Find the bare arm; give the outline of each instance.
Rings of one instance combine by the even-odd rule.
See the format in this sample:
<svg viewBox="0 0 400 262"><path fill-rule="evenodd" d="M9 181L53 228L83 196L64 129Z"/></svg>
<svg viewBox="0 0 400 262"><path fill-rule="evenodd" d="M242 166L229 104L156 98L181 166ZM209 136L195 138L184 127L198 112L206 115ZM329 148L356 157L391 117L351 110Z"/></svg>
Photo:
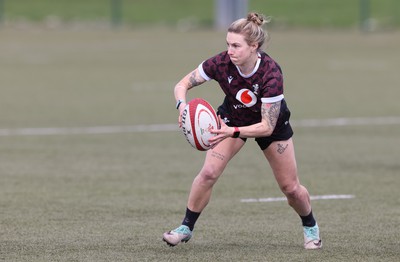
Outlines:
<svg viewBox="0 0 400 262"><path fill-rule="evenodd" d="M244 127L240 127L240 137L259 137L270 136L275 128L280 113L281 101L271 103L263 103L261 107L261 122L256 124Z"/></svg>
<svg viewBox="0 0 400 262"><path fill-rule="evenodd" d="M281 105L281 101L271 103L263 103L261 107L261 122L252 125L241 127L239 128L240 132L240 137L246 138L261 137L270 136L275 128L280 112ZM228 137L232 137L234 133L234 127L228 127L221 119L221 128L217 130L212 130L212 132L218 135L209 139L210 144L213 146L217 144L223 140Z"/></svg>
<svg viewBox="0 0 400 262"><path fill-rule="evenodd" d="M186 95L188 90L205 82L206 81L200 74L198 69L197 68L188 74L177 83L174 89L174 94L176 101L180 100L184 101L178 108L180 113L186 103Z"/></svg>

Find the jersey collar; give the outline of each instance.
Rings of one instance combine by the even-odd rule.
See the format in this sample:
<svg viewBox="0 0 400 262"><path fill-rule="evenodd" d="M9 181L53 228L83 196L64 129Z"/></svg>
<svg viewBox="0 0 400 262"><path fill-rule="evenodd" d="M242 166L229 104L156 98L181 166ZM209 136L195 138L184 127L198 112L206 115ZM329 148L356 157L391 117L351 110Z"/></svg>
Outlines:
<svg viewBox="0 0 400 262"><path fill-rule="evenodd" d="M253 76L257 71L261 62L261 54L259 53L257 53L258 57L256 64L253 70L250 74L246 75L242 73L239 67L237 65L236 67L240 75L244 78L249 78Z"/></svg>

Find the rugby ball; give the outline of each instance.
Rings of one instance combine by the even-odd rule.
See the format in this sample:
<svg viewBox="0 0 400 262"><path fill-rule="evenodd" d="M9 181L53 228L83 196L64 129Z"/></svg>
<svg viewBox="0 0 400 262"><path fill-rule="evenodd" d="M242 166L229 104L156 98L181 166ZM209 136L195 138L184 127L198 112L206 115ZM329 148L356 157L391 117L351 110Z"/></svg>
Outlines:
<svg viewBox="0 0 400 262"><path fill-rule="evenodd" d="M208 139L216 135L210 133L210 129L216 129L220 128L219 118L218 118L214 109L208 102L203 99L199 98L195 98L187 103L187 104L182 112L182 126L181 128L184 135L191 146L200 151L205 151L211 148Z"/></svg>

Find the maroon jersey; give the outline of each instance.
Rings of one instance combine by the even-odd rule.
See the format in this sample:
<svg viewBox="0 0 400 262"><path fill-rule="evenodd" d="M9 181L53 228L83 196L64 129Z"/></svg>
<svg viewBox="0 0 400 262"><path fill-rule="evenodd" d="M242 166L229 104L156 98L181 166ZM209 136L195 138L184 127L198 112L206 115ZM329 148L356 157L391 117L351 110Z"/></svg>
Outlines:
<svg viewBox="0 0 400 262"><path fill-rule="evenodd" d="M284 100L283 91L283 78L280 66L270 57L265 53L261 51L258 55L258 60L252 73L245 75L241 73L239 68L231 62L229 55L225 51L199 64L198 68L202 77L208 81L212 79L216 80L219 84L226 96L223 104L218 108L219 113L228 125L233 126L245 126L257 123L261 121L261 103L271 103L281 101L281 113L277 123L277 127L281 125L284 119L288 120L290 113Z"/></svg>

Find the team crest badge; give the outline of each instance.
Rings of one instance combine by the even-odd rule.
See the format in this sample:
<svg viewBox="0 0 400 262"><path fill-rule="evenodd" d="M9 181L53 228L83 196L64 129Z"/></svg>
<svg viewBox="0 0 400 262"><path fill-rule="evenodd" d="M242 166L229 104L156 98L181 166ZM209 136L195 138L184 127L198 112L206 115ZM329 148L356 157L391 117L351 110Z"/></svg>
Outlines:
<svg viewBox="0 0 400 262"><path fill-rule="evenodd" d="M258 95L259 85L258 84L254 84L253 86L254 94L257 95Z"/></svg>

